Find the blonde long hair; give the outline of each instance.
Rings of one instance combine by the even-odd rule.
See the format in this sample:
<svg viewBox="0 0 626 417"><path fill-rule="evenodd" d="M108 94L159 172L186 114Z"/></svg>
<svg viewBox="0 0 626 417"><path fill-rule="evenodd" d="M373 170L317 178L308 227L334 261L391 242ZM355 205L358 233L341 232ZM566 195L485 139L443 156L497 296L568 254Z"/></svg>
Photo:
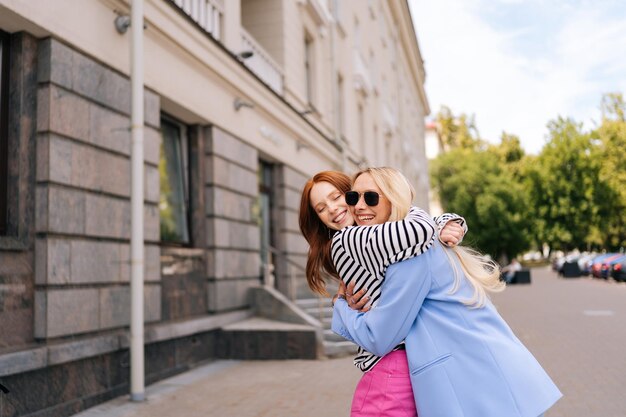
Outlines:
<svg viewBox="0 0 626 417"><path fill-rule="evenodd" d="M480 308L484 306L488 296L488 292L500 292L504 290L506 284L500 280L500 268L498 264L488 259L479 252L469 247L464 246L448 247L444 246L444 251L453 269L455 280L449 294L453 294L460 288L461 276L458 269L459 264L473 291L473 295L471 299L462 302L472 308ZM370 174L383 195L390 201L392 207L389 221L397 221L406 217L415 195L414 189L404 175L394 168L386 167L370 167L357 172L353 177L352 183L362 174ZM458 263L453 260L452 254L458 259Z"/></svg>
<svg viewBox="0 0 626 417"><path fill-rule="evenodd" d="M484 306L488 296L487 292L497 293L505 290L505 283L500 280L500 269L499 265L472 248L464 246L457 246L452 248L446 247L444 251L449 260L454 272L455 278L454 285L448 294L453 294L460 288L460 275L458 269L457 264L452 257L451 252L456 256L467 280L473 288L473 297L462 302L472 308L480 308Z"/></svg>

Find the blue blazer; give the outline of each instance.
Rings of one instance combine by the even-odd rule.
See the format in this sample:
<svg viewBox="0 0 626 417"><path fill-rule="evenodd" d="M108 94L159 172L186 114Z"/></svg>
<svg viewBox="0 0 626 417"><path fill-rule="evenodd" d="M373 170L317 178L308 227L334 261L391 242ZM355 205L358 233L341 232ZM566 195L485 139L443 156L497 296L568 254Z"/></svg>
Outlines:
<svg viewBox="0 0 626 417"><path fill-rule="evenodd" d="M538 417L554 404L562 395L558 389L534 357L517 338L489 300L483 308L470 308L461 302L473 298L473 291L459 266L457 271L461 277L460 288L453 294L448 294L454 283L454 271L442 245L436 241L432 248L418 256L392 265L388 268L382 288L382 294L376 306L367 313L360 313L349 308L345 300L340 299L335 303L332 322L333 331L376 355L384 356L404 339L418 416L426 417Z"/></svg>

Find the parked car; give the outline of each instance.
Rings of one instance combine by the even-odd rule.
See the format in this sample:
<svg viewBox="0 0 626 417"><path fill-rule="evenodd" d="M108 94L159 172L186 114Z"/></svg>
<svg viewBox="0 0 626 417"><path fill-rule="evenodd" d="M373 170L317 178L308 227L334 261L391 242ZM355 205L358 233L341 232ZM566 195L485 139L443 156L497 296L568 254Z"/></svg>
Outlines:
<svg viewBox="0 0 626 417"><path fill-rule="evenodd" d="M583 271L583 274L588 275L592 275L592 267L594 263L599 262L600 262L610 254L598 254L590 259L586 264Z"/></svg>
<svg viewBox="0 0 626 417"><path fill-rule="evenodd" d="M616 281L621 282L626 282L626 256L625 256L619 259L619 261L614 263L612 267L611 274L611 275Z"/></svg>
<svg viewBox="0 0 626 417"><path fill-rule="evenodd" d="M589 275L590 272L587 266L589 262L590 261L597 256L599 255L595 253L586 253L581 256L578 260L579 269L580 269L582 275Z"/></svg>
<svg viewBox="0 0 626 417"><path fill-rule="evenodd" d="M600 274L602 278L607 279L611 276L611 271L613 267L613 265L621 261L621 260L626 257L622 254L619 254L615 257L611 257L602 262Z"/></svg>
<svg viewBox="0 0 626 417"><path fill-rule="evenodd" d="M600 257L597 257L592 260L591 271L592 276L599 278L607 278L602 276L602 271L603 265L621 256L621 254L615 253L610 253L604 255Z"/></svg>

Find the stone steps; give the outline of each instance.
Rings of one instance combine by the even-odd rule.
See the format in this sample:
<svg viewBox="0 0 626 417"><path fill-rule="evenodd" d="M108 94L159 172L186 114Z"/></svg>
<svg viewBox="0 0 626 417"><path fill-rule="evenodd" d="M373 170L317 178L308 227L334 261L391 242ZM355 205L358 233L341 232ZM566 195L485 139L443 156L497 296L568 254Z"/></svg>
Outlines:
<svg viewBox="0 0 626 417"><path fill-rule="evenodd" d="M324 354L328 357L337 357L356 354L357 346L353 343L346 340L342 337L336 334L330 330L332 319L332 308L330 305L331 300L328 296L327 298L304 298L296 300L295 304L312 317L321 322L324 330L323 333L324 342L323 340Z"/></svg>
<svg viewBox="0 0 626 417"><path fill-rule="evenodd" d="M262 359L317 359L317 353L316 328L308 325L296 324L256 317L252 317L229 325L224 326L220 329L217 340L216 352L219 359L257 360Z"/></svg>

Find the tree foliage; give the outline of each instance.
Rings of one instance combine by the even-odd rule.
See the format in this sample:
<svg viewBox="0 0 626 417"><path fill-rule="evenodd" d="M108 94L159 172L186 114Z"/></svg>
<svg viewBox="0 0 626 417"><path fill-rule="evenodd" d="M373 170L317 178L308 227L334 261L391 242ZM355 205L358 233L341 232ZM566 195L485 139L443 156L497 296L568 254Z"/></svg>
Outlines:
<svg viewBox="0 0 626 417"><path fill-rule="evenodd" d="M548 122L548 141L539 155L526 155L517 136L503 131L499 144L488 145L479 137L473 117L454 116L449 108L443 107L437 119L443 143L448 151L440 155L431 165L431 180L445 210L459 213L467 219L471 231L465 239L479 249L497 258L514 256L533 247L539 248L546 243L553 250L592 249L615 250L626 246L626 106L622 94L606 94L601 101L602 120L594 130L585 131L582 124L568 118L558 117Z"/></svg>
<svg viewBox="0 0 626 417"><path fill-rule="evenodd" d="M443 206L446 210L458 213L465 217L471 230L466 238L466 242L497 259L513 257L528 248L530 241L528 232L530 225L526 215L528 203L523 187L502 164L498 154L492 150L480 151L464 148L457 148L439 156L431 165L431 176L433 185L438 192Z"/></svg>
<svg viewBox="0 0 626 417"><path fill-rule="evenodd" d="M462 148L474 149L480 146L482 143L479 138L478 131L475 124L474 117L463 114L456 117L448 107L443 105L437 116L437 123L439 127L439 132L444 146L448 149L461 147Z"/></svg>
<svg viewBox="0 0 626 417"><path fill-rule="evenodd" d="M599 182L599 174L600 162L595 154L590 136L582 131L582 125L572 120L560 117L548 123L550 139L527 172L527 178L532 201L535 208L534 212L537 229L536 236L539 241L547 243L550 247L567 250L599 244L594 224L598 214L598 206L595 202L603 187Z"/></svg>
<svg viewBox="0 0 626 417"><path fill-rule="evenodd" d="M626 246L626 117L626 106L622 94L608 94L603 97L601 109L602 113L602 124L592 133L592 137L597 140L597 157L601 162L599 177L600 182L606 187L604 195L598 197L601 204L601 210L598 228L602 236L602 243L605 248L614 249Z"/></svg>

